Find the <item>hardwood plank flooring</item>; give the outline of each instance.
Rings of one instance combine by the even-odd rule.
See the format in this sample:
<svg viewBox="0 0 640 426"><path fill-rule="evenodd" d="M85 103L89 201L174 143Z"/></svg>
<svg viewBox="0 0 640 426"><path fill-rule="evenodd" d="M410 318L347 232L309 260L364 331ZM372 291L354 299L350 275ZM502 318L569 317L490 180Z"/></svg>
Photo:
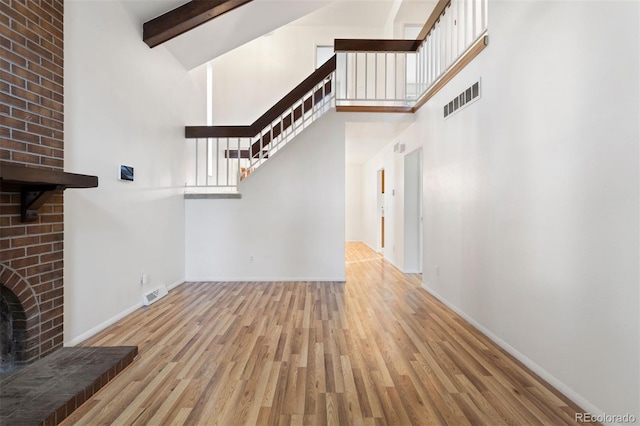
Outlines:
<svg viewBox="0 0 640 426"><path fill-rule="evenodd" d="M305 282L185 283L151 307L140 309L82 344L83 346L139 346L139 358L71 415L63 424L171 425L302 424L376 425L433 424L466 425L575 425L574 417L580 409L421 288L419 275L403 274L362 243L347 243L347 283Z"/></svg>

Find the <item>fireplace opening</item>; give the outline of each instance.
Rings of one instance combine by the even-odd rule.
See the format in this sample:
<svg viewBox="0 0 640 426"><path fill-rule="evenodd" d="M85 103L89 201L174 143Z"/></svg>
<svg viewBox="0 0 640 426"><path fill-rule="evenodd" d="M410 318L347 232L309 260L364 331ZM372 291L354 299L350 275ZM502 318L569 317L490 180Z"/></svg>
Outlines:
<svg viewBox="0 0 640 426"><path fill-rule="evenodd" d="M13 292L0 283L0 375L11 372L24 364L26 340L26 317L25 312L20 302Z"/></svg>

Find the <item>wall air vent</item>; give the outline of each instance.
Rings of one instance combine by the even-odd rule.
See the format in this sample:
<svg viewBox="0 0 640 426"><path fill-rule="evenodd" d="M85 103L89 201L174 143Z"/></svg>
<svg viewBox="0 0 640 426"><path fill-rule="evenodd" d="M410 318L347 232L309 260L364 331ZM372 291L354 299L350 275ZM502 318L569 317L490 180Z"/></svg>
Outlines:
<svg viewBox="0 0 640 426"><path fill-rule="evenodd" d="M468 105L477 99L480 95L480 81L478 81L471 86L450 101L448 104L444 105L444 118L446 118L458 110Z"/></svg>
<svg viewBox="0 0 640 426"><path fill-rule="evenodd" d="M160 299L162 297L168 294L168 290L167 290L166 286L163 285L157 289L146 294L144 294L143 299L143 306L148 306L153 303Z"/></svg>

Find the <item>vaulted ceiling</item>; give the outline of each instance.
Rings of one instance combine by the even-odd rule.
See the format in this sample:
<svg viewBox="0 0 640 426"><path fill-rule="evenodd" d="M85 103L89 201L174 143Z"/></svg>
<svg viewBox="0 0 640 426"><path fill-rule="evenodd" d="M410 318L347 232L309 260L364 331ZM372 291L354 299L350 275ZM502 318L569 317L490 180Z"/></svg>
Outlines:
<svg viewBox="0 0 640 426"><path fill-rule="evenodd" d="M331 3L331 1L303 0L254 0L245 3L216 17L210 21L197 25L185 32L181 31L188 26L188 22L176 27L175 32L180 34L162 43L162 47L170 51L185 68L190 70L235 48L276 29ZM182 6L185 14L195 13L194 23L198 23L198 12L207 8L189 8L184 0L169 0L165 1L127 1L126 5L140 21L140 29L146 23L170 11ZM199 3L203 0L195 0Z"/></svg>
<svg viewBox="0 0 640 426"><path fill-rule="evenodd" d="M303 0L196 0L191 2L183 0L166 0L140 1L125 1L126 5L140 21L140 29L145 24L144 40L151 46L160 46L170 51L189 71L231 50L287 24L302 26L335 26L384 27L391 15L407 22L402 16L428 15L437 0L341 0L325 1ZM365 120L346 123L346 159L348 163L360 164L364 162L408 127L412 119L399 116L377 121L373 115ZM149 28L154 19L159 28Z"/></svg>
<svg viewBox="0 0 640 426"><path fill-rule="evenodd" d="M141 29L145 25L144 37L150 46L155 46L159 44L171 52L186 69L191 70L231 50L280 27L291 23L304 26L383 26L395 3L401 4L398 14L402 14L402 9L416 3L426 4L428 9L435 0L197 0L193 1L177 0L157 0L151 1L125 0L124 4L139 20ZM170 13L163 26L172 24L174 28L151 32L154 19ZM216 18L208 20L212 15Z"/></svg>

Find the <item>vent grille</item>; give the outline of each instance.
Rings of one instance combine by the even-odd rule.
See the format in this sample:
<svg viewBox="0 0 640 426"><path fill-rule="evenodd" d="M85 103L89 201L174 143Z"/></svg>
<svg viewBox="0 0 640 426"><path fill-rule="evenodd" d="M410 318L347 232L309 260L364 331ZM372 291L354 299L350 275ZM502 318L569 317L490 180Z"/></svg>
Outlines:
<svg viewBox="0 0 640 426"><path fill-rule="evenodd" d="M164 296L168 294L168 290L167 290L166 286L163 285L157 289L143 295L143 305L146 306L150 305Z"/></svg>
<svg viewBox="0 0 640 426"><path fill-rule="evenodd" d="M444 105L444 119L458 110L466 106L476 99L480 96L480 81L478 81L472 85L450 101L448 104Z"/></svg>

